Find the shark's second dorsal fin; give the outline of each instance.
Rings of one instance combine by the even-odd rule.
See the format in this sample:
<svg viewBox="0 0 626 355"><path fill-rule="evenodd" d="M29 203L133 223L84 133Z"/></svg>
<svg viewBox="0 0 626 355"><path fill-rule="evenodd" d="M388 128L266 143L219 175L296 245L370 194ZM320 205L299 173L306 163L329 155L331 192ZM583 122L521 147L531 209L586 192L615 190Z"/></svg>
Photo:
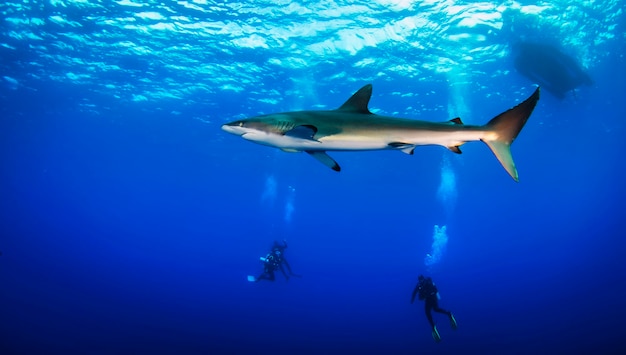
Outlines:
<svg viewBox="0 0 626 355"><path fill-rule="evenodd" d="M371 114L368 108L368 104L371 97L372 91L372 84L367 84L360 89L347 100L337 111L343 111L356 113Z"/></svg>

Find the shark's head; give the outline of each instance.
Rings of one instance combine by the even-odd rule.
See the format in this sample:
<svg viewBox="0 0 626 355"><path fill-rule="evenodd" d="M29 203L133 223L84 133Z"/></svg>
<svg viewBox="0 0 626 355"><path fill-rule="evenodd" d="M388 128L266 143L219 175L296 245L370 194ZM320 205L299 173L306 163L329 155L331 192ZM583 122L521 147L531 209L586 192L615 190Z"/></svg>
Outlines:
<svg viewBox="0 0 626 355"><path fill-rule="evenodd" d="M276 138L283 137L284 134L295 126L292 120L286 119L285 115L279 114L274 114L272 115L266 115L235 121L222 125L222 129L226 132L240 136L245 139L259 143L273 145L276 143L272 143Z"/></svg>
<svg viewBox="0 0 626 355"><path fill-rule="evenodd" d="M262 135L266 135L272 131L272 127L266 123L259 121L255 119L244 119L235 121L222 125L222 129L227 132L236 135L240 136L245 139L249 139L253 136Z"/></svg>
<svg viewBox="0 0 626 355"><path fill-rule="evenodd" d="M254 133L275 134L279 134L281 135L295 127L294 121L287 114L269 114L235 121L222 125L222 129L226 132L244 137L247 134Z"/></svg>
<svg viewBox="0 0 626 355"><path fill-rule="evenodd" d="M222 125L222 129L227 132L238 136L242 136L248 132L250 131L250 127L246 127L246 121L241 120L243 121L236 121L228 123Z"/></svg>

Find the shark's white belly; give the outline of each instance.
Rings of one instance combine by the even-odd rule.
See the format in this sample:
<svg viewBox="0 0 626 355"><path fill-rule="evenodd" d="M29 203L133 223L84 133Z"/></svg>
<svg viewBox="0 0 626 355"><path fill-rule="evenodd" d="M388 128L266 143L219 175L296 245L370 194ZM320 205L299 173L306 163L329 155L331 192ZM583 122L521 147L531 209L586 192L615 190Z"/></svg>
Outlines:
<svg viewBox="0 0 626 355"><path fill-rule="evenodd" d="M257 143L279 148L288 151L311 151L316 150L325 151L394 149L393 144L403 144L415 146L426 145L440 145L446 147L457 146L469 141L476 141L484 138L489 132L474 129L470 130L461 129L448 131L430 130L366 130L342 133L324 136L316 140L295 137L271 133L259 132L245 134L243 138L253 141Z"/></svg>

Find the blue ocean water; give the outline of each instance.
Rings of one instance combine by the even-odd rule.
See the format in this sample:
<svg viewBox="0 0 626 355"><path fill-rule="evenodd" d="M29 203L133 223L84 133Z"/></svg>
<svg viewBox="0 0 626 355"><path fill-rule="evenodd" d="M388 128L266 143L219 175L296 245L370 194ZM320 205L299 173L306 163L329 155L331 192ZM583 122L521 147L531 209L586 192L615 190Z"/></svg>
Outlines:
<svg viewBox="0 0 626 355"><path fill-rule="evenodd" d="M4 1L0 8L0 354L431 354L448 353L483 354L625 353L626 286L623 142L626 86L624 1L505 2L378 0L365 3L335 0L312 3L295 1L49 1ZM550 44L575 59L594 80L593 86L581 86L561 100L544 90L536 109L512 147L521 182L514 182L482 142L469 142L459 156L439 146L417 147L413 156L391 151L331 153L344 169L338 174L302 153L289 153L248 142L220 130L221 125L237 119L280 111L336 108L367 82L375 85L370 107L377 114L441 122L460 116L466 124L482 124L531 95L536 83L515 71L511 47L520 40ZM440 290L442 307L453 310L460 329L452 331L443 315L434 313L443 341L434 343L421 302L409 303L419 273L431 276ZM245 277L261 273L261 261L275 239L289 242L286 257L299 278L249 283Z"/></svg>

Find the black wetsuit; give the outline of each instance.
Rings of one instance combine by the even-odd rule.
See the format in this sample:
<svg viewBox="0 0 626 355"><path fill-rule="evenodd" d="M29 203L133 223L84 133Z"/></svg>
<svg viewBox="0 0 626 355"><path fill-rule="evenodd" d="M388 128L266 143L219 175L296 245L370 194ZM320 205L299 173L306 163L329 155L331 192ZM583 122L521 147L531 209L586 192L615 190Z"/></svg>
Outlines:
<svg viewBox="0 0 626 355"><path fill-rule="evenodd" d="M278 266L285 277L288 281L289 276L294 276L299 277L301 276L293 273L289 263L287 261L284 256L285 249L287 248L287 244L284 240L282 245L275 241L271 254L272 253L276 258ZM286 266L288 273L285 270L283 266Z"/></svg>
<svg viewBox="0 0 626 355"><path fill-rule="evenodd" d="M266 257L264 263L264 270L262 274L256 278L256 282L265 279L265 280L274 281L275 279L275 271L280 265L279 261L276 255L271 251Z"/></svg>
<svg viewBox="0 0 626 355"><path fill-rule="evenodd" d="M412 304L416 296L419 292L419 299L425 301L425 310L426 316L432 328L434 329L435 323L432 317L431 311L445 314L451 317L452 313L439 307L438 302L437 292L438 292L437 288L430 277L427 277L420 280L416 286L412 295L411 302Z"/></svg>
<svg viewBox="0 0 626 355"><path fill-rule="evenodd" d="M288 281L290 276L300 277L301 276L293 273L289 264L284 256L284 252L287 247L287 243L284 240L282 245L275 241L274 242L272 249L266 257L264 263L264 271L256 280L257 282L263 279L271 281L275 281L275 272L278 268ZM283 266L283 265L287 267L288 274Z"/></svg>

